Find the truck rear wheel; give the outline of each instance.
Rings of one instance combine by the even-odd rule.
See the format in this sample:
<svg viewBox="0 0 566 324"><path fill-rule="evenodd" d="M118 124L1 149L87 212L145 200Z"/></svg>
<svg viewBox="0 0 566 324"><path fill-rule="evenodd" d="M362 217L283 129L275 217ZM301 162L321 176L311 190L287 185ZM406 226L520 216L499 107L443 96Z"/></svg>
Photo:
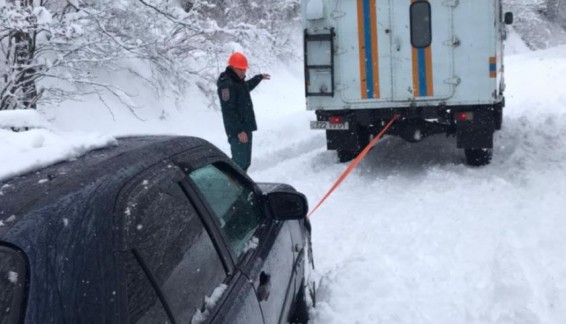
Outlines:
<svg viewBox="0 0 566 324"><path fill-rule="evenodd" d="M489 164L492 158L492 149L482 148L469 148L465 150L465 154L468 165L475 166L481 166Z"/></svg>

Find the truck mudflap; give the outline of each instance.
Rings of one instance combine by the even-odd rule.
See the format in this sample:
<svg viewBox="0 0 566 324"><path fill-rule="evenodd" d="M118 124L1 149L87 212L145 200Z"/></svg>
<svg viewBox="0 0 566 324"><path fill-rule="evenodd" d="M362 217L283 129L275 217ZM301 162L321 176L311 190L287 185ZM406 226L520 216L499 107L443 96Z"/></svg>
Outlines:
<svg viewBox="0 0 566 324"><path fill-rule="evenodd" d="M348 151L357 152L361 151L369 142L369 137L370 135L368 129L359 125L352 125L351 129L346 131L328 130L326 131L327 143L327 150L344 150Z"/></svg>
<svg viewBox="0 0 566 324"><path fill-rule="evenodd" d="M493 110L484 109L482 110L475 110L474 112L458 113L462 116L456 118L456 127L457 147L467 149L489 149L493 148L493 137L496 127L496 122Z"/></svg>

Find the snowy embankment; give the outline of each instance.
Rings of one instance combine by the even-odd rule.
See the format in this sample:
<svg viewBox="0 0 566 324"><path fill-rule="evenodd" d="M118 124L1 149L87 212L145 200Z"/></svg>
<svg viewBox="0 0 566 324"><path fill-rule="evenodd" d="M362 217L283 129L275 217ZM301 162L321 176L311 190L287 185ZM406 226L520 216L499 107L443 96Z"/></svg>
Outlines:
<svg viewBox="0 0 566 324"><path fill-rule="evenodd" d="M343 184L312 217L316 275L319 284L317 309L313 313L313 323L557 323L566 323L566 201L566 96L563 89L566 72L566 46L538 52L528 52L512 49L506 58L507 102L503 129L496 134L493 163L480 169L465 166L463 153L455 148L455 139L442 136L430 137L417 144L409 144L397 138L384 138ZM133 118L130 113L109 101L112 113L94 98L40 111L49 124L48 129L25 134L0 130L0 179L19 172L6 166L37 166L80 154L88 146L112 143L115 136L148 133L194 135L207 139L228 153L220 112L207 108L196 92L186 96L191 99L180 111L172 107L173 100L160 99L141 89L139 114L146 122ZM285 66L250 73L271 72L273 80L262 82L253 95L260 129L254 136L254 153L250 175L258 181L278 181L290 183L308 196L312 208L346 167L338 163L334 152L326 152L324 133L308 130L308 122L315 114L304 110L301 63ZM64 144L72 138L73 145Z"/></svg>

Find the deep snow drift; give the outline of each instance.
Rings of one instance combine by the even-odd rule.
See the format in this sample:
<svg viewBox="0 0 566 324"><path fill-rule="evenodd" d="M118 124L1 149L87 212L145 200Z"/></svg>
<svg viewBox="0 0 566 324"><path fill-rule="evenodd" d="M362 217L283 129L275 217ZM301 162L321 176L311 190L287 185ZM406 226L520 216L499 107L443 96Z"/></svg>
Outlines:
<svg viewBox="0 0 566 324"><path fill-rule="evenodd" d="M455 139L442 136L430 137L417 144L409 144L398 138L386 138L379 142L357 169L312 217L316 275L319 285L317 296L318 307L313 312L313 323L566 323L566 201L566 95L563 89L566 72L566 46L537 52L525 52L521 44L510 41L506 63L507 99L503 128L496 136L493 162L486 167L472 168L464 164L463 152L456 149ZM170 100L153 98L141 89L146 108L139 111L148 121L136 120L125 109L115 108L112 116L103 105L93 99L41 111L51 130L16 133L0 130L0 178L59 159L79 155L87 148L113 143L112 136L141 133L186 134L203 137L228 152L220 112L207 108L195 92L186 96L192 99L183 111L174 109ZM312 208L347 165L337 163L335 152L326 152L323 132L308 130L308 121L314 118L314 113L305 111L301 66L299 62L291 67L272 67L273 80L262 82L253 94L260 129L254 136L254 153L250 175L258 181L278 181L290 183L306 194Z"/></svg>

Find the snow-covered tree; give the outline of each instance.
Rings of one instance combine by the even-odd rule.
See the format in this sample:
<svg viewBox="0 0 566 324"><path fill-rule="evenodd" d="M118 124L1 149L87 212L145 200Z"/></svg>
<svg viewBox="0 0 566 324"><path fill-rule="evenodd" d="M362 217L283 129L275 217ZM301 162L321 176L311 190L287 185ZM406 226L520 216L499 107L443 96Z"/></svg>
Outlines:
<svg viewBox="0 0 566 324"><path fill-rule="evenodd" d="M39 30L38 13L33 11L31 5L31 1L17 1L8 6L5 5L0 8L0 44L4 59L0 65L0 110L19 107L26 108L35 108L38 95L35 83L35 76L38 67L34 65L33 58L37 50L36 41Z"/></svg>
<svg viewBox="0 0 566 324"><path fill-rule="evenodd" d="M528 46L532 49L541 49L557 45L566 43L566 0L504 0L505 9L513 12L515 17L514 27Z"/></svg>
<svg viewBox="0 0 566 324"><path fill-rule="evenodd" d="M224 60L235 47L252 48L261 48L262 53L275 57L290 53L294 48L288 45L291 36L286 34L289 25L284 21L296 21L300 0L267 0L268 4L247 0L242 1L230 0L217 1L201 0L0 0L0 109L35 108L38 102L58 101L88 94L97 94L102 100L109 93L115 96L135 114L135 107L128 98L128 94L110 81L99 77L99 71L125 71L135 77L144 80L157 91L165 90L183 93L189 84L196 83L205 92L211 87L218 69L217 62ZM132 61L141 62L152 69L150 74L132 69Z"/></svg>

